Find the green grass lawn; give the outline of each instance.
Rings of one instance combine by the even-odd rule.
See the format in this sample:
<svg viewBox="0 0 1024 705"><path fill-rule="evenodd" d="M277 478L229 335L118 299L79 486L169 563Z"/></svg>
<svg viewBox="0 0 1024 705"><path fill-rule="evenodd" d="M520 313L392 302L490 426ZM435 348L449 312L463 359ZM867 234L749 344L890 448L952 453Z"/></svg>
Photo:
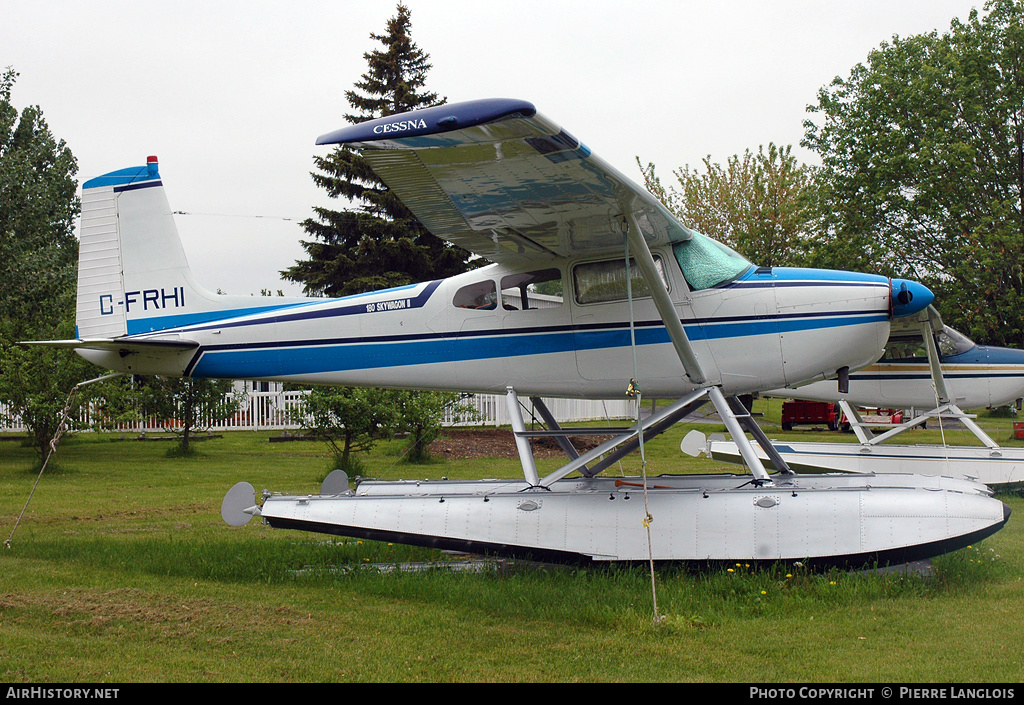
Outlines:
<svg viewBox="0 0 1024 705"><path fill-rule="evenodd" d="M370 565L455 559L429 550L271 529L254 521L242 528L227 527L218 516L222 496L237 480L284 492L315 492L329 469L326 448L313 442L268 443L269 433L234 432L199 444L200 455L186 459L167 457L168 443L122 440L119 434L83 434L67 439L44 475L9 548L0 549L0 680L35 683L416 681L553 682L697 681L729 682L1018 682L1024 672L1024 620L1018 615L1024 592L1024 500L1014 494L1002 497L1016 512L1005 529L982 543L936 560L930 574L798 573L735 566L731 571L697 574L661 569L653 582L662 623L654 625L651 576L644 569L576 569L515 563L498 571L381 572ZM517 477L518 462L503 460L402 463L400 442L383 444L365 458L365 475L379 478ZM36 479L33 451L12 440L0 443L0 538L7 539ZM681 425L647 445L648 472L705 472L723 466L681 455L677 444L689 429L722 430L713 424ZM779 433L774 405L761 403L769 436L852 441L852 435L812 431ZM1000 442L1012 445L1010 419L981 418L987 430ZM934 442L928 429L907 442ZM639 461L632 455L623 471L636 473Z"/></svg>

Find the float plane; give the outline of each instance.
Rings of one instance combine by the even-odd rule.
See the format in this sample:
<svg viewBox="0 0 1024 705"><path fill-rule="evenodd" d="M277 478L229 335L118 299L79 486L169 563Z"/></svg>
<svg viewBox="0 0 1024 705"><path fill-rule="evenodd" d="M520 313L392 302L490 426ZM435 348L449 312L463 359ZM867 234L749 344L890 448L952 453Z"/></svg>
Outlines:
<svg viewBox="0 0 1024 705"><path fill-rule="evenodd" d="M845 392L838 391L835 381L821 381L764 392L763 396L833 402L845 400L853 406L924 410L935 408L938 401L932 363L936 355L949 400L962 409L995 408L1015 404L1024 397L1024 350L978 344L944 323L934 306L928 306L929 330L922 335L921 323L915 315L894 319L883 357L870 365L850 373Z"/></svg>
<svg viewBox="0 0 1024 705"><path fill-rule="evenodd" d="M894 321L882 360L850 374L846 390L839 390L837 384L818 381L790 389L768 390L764 396L836 402L860 443L773 441L773 446L791 467L810 472L835 471L891 473L934 473L980 481L996 489L1012 489L1024 485L1024 448L999 446L963 409L1011 405L1024 395L1024 350L977 345L942 322L939 312L931 304L923 311ZM981 445L923 444L891 443L905 432L930 423L944 432L963 426ZM743 463L737 445L719 436L707 437L693 430L680 448L692 455L703 453L715 459ZM921 412L897 424L866 420L856 406L888 407Z"/></svg>
<svg viewBox="0 0 1024 705"><path fill-rule="evenodd" d="M354 148L431 232L488 260L490 265L445 279L335 299L291 299L218 296L198 286L189 273L154 157L145 166L112 172L83 184L77 339L47 343L66 346L104 368L133 373L505 394L524 476L508 480L351 483L331 475L316 495L264 494L258 503L252 486L241 482L226 495L221 515L239 526L254 516L279 527L484 553L570 562L639 561L701 563L803 561L808 565L858 565L915 560L963 547L1001 529L1010 510L981 483L936 476L855 474L796 475L777 455L736 396L837 376L879 359L893 321L926 309L933 295L919 283L858 273L756 266L729 248L680 223L663 205L524 100L492 99L438 106L360 123L320 137L316 143ZM749 474L607 477L601 472L710 400L742 450ZM540 396L607 399L628 394L674 400L589 452L577 452L570 440L585 431L561 428L545 410ZM565 465L542 476L532 456L530 437L556 436L567 455ZM521 396L531 396L549 428L527 431L521 412ZM765 469L746 433L768 451L772 471Z"/></svg>

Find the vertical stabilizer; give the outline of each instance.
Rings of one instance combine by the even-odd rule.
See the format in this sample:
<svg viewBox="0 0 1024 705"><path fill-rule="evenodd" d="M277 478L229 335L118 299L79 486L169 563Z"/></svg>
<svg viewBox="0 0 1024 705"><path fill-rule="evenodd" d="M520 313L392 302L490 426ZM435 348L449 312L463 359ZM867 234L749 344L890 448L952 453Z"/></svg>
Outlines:
<svg viewBox="0 0 1024 705"><path fill-rule="evenodd" d="M77 315L78 336L82 338L106 338L167 328L180 322L184 314L220 308L219 298L194 284L159 174L157 157L149 157L146 166L127 168L92 179L83 184Z"/></svg>
<svg viewBox="0 0 1024 705"><path fill-rule="evenodd" d="M191 274L159 173L157 158L150 156L145 166L123 169L89 180L83 184L77 311L77 337L83 339L109 338L170 329L214 319L239 315L295 303L295 299L218 295L196 284Z"/></svg>

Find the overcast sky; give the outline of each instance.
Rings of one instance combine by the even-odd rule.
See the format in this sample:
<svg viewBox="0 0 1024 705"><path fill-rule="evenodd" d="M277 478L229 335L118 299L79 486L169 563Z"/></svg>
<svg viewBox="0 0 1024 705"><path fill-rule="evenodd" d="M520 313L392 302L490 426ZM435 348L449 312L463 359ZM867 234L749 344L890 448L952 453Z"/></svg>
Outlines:
<svg viewBox="0 0 1024 705"><path fill-rule="evenodd" d="M343 125L349 107L344 95L367 69L363 54L381 46L368 35L383 32L396 3L337 0L158 2L147 0L0 0L0 68L11 66L20 73L12 96L16 108L39 104L54 135L66 141L78 160L80 181L158 156L164 184L176 221L198 282L234 294L258 293L263 288L299 295L300 287L279 279L278 272L302 257L300 221L329 200L311 183L312 157L329 152L314 139ZM892 37L947 30L953 17L965 18L983 3L964 0L724 0L568 1L409 0L415 42L432 57L427 86L452 102L491 97L524 98L628 176L642 182L635 159L656 164L663 178L682 165L697 166L705 155L717 162L767 143L791 144L801 160L814 161L799 145L807 106L836 75L844 77L875 48Z"/></svg>

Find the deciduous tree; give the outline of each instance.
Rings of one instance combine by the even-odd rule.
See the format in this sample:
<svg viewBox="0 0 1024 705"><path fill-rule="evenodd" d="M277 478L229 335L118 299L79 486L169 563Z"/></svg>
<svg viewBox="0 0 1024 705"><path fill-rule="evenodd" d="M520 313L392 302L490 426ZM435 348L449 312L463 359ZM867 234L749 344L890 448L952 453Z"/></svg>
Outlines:
<svg viewBox="0 0 1024 705"><path fill-rule="evenodd" d="M11 101L13 87L18 74L9 67L0 77L0 311L1 332L6 339L22 336L42 326L53 326L73 310L78 247L73 228L80 208L77 194L77 162L67 145L52 134L38 106L26 107L19 113Z"/></svg>
<svg viewBox="0 0 1024 705"><path fill-rule="evenodd" d="M18 111L12 103L12 91L18 74L10 67L0 74L0 401L29 428L36 450L44 457L60 421L70 391L80 382L94 375L92 366L68 350L18 347L17 341L73 338L77 263L77 242L73 228L79 209L77 194L77 162L67 145L52 134L38 105ZM87 398L83 393L70 411L73 419L78 405Z"/></svg>
<svg viewBox="0 0 1024 705"><path fill-rule="evenodd" d="M844 78L838 77L820 91L806 126L804 143L821 156L815 211L820 235L814 259L821 264L921 279L933 289L945 320L983 343L1024 346L1024 88L1024 4L1019 0L990 0L982 13L973 10L965 23L954 18L947 33L933 32L885 42Z"/></svg>
<svg viewBox="0 0 1024 705"><path fill-rule="evenodd" d="M676 183L665 188L656 174L654 164L640 165L647 188L665 204L684 224L728 245L759 265L792 265L801 262L806 239L808 220L807 202L811 171L791 154L791 146L781 148L772 143L767 148L761 147L756 154L747 149L744 154L729 157L724 166L711 160L710 156L705 158L701 169L685 166L674 171Z"/></svg>
<svg viewBox="0 0 1024 705"><path fill-rule="evenodd" d="M402 424L399 416L401 392L372 388L339 388L319 387L312 390L301 407L293 412L294 419L310 433L330 447L336 468L341 469L349 473L360 470L361 465L352 453L369 450L381 439L392 437Z"/></svg>
<svg viewBox="0 0 1024 705"><path fill-rule="evenodd" d="M455 393L435 391L414 391L401 393L398 400L398 412L400 416L399 428L409 433L409 440L404 457L409 462L416 463L427 462L430 458L430 445L441 433L445 417L450 413L453 418L467 418L471 415L468 408L463 402L461 396Z"/></svg>
<svg viewBox="0 0 1024 705"><path fill-rule="evenodd" d="M232 390L232 382L228 380L201 379L170 377L154 377L136 380L140 382L135 398L139 398L142 414L157 417L165 430L177 434L179 441L177 452L184 457L195 453L192 443L196 434L209 429L218 422L230 418L238 412L242 397L228 395Z"/></svg>

